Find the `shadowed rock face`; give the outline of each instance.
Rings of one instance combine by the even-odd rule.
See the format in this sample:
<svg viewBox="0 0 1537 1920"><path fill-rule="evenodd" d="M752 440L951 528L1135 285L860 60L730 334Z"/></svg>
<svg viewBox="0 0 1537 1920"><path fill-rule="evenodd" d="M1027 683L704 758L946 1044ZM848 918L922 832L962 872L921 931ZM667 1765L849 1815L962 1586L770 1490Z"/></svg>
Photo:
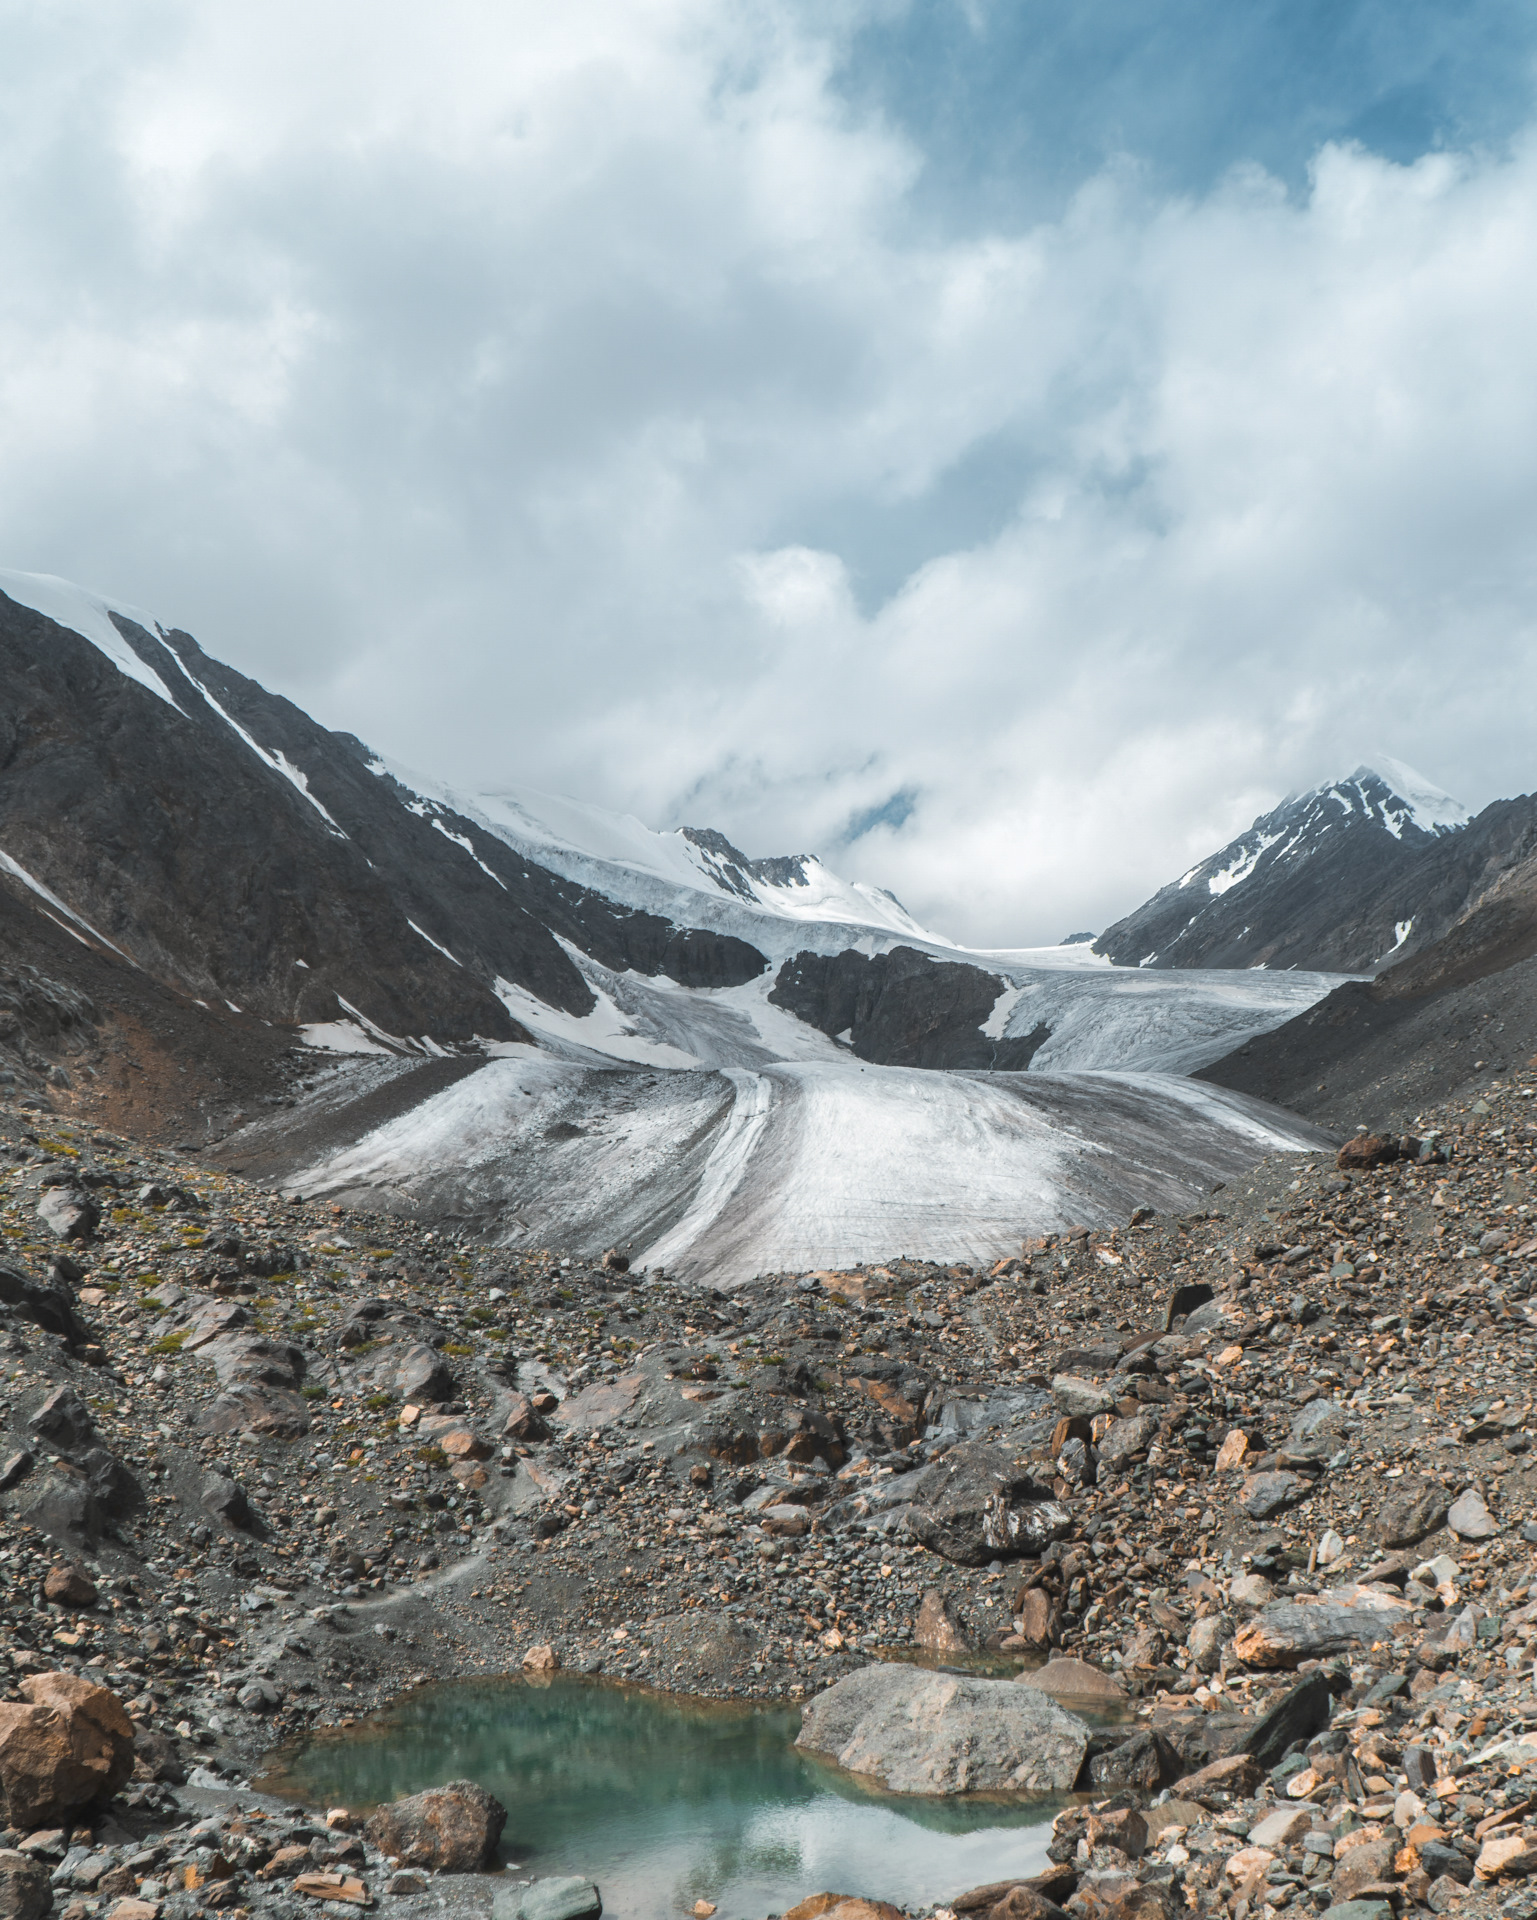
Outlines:
<svg viewBox="0 0 1537 1920"><path fill-rule="evenodd" d="M1023 1070L1049 1035L1044 1025L1020 1039L993 1039L981 1031L1006 984L999 976L965 962L938 961L908 946L871 957L852 950L832 956L803 952L783 964L768 999L834 1039L847 1034L847 1044L858 1058L882 1064L935 1068Z"/></svg>
<svg viewBox="0 0 1537 1920"><path fill-rule="evenodd" d="M123 673L82 636L0 595L0 847L150 974L201 998L234 1003L269 1020L302 1022L337 1019L339 996L393 1035L431 1034L445 1042L524 1037L493 989L501 977L565 1013L587 1014L595 999L559 941L565 939L606 965L703 987L742 984L768 964L746 941L619 905L538 867L451 810L404 794L356 739L321 728L298 708L209 657L183 632L160 639L118 615L118 631L171 692L175 706Z"/></svg>

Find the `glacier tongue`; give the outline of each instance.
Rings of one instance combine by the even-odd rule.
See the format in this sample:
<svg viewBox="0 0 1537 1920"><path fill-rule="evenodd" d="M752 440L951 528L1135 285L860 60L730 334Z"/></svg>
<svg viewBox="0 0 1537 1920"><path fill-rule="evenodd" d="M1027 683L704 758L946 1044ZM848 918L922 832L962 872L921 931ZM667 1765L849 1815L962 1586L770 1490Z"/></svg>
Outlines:
<svg viewBox="0 0 1537 1920"><path fill-rule="evenodd" d="M1268 1152L1319 1149L1328 1137L1293 1116L1207 1085L1166 1075L945 1073L820 1060L694 1072L600 1069L519 1048L287 1180L290 1191L467 1218L506 1244L561 1247L594 1254L615 1243L629 1248L637 1266L658 1266L710 1284L733 1285L764 1272L847 1266L887 1257L986 1261L1017 1250L1021 1235L1122 1218L1136 1204L1186 1211Z"/></svg>

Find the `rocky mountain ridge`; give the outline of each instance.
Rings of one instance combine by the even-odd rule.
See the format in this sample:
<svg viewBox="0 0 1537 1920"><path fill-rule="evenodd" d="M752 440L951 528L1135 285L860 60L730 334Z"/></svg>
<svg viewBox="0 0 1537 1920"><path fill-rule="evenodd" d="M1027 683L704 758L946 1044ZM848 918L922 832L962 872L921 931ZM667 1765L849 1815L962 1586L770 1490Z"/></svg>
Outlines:
<svg viewBox="0 0 1537 1920"><path fill-rule="evenodd" d="M1461 806L1399 762L1383 761L1387 774L1363 765L1350 776L1288 800L1099 936L1094 949L1119 964L1157 969L1186 967L1301 968L1372 974L1439 949L1438 966L1463 938L1482 948L1502 939L1506 965L1537 950L1531 862L1537 851L1537 801L1531 795L1493 803L1471 820Z"/></svg>

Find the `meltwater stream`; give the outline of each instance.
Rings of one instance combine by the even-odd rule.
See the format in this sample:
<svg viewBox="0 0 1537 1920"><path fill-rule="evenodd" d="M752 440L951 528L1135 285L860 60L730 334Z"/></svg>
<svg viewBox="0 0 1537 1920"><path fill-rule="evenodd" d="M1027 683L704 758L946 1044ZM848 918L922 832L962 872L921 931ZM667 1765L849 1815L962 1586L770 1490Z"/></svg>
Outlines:
<svg viewBox="0 0 1537 1920"><path fill-rule="evenodd" d="M502 1847L511 1879L576 1872L596 1881L614 1920L676 1920L702 1898L719 1906L719 1920L758 1920L820 1889L916 1904L943 1900L977 1884L1041 1871L1057 1800L918 1799L878 1794L794 1750L799 1710L685 1701L571 1677L459 1684L421 1691L347 1731L318 1735L281 1752L261 1787L316 1805L361 1809L455 1779L471 1778L510 1809Z"/></svg>

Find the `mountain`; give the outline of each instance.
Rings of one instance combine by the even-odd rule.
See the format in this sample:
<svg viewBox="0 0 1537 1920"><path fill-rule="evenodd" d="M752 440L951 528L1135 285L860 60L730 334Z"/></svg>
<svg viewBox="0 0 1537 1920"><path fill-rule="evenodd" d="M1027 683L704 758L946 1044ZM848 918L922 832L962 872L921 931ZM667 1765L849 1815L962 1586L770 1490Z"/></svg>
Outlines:
<svg viewBox="0 0 1537 1920"><path fill-rule="evenodd" d="M0 574L0 1066L35 1102L202 1144L219 1162L307 1192L344 1190L530 1245L627 1237L638 1251L742 1276L774 1250L788 1262L920 1251L944 1258L1007 1250L1020 1234L1145 1204L1187 1205L1263 1151L1318 1143L1304 1123L1182 1077L1311 1006L1337 983L1333 974L1127 973L1082 946L975 954L920 926L888 892L840 879L810 854L754 859L709 827L659 833L631 818L514 786L472 795L383 759L351 734L331 731L147 614L47 576Z"/></svg>
<svg viewBox="0 0 1537 1920"><path fill-rule="evenodd" d="M1447 857L1442 849L1463 839L1470 817L1459 803L1399 761L1384 758L1342 779L1294 796L1256 820L1247 832L1158 892L1147 903L1102 933L1093 948L1120 966L1299 969L1369 972L1443 931L1447 906L1437 895L1440 877L1465 870L1460 847Z"/></svg>

